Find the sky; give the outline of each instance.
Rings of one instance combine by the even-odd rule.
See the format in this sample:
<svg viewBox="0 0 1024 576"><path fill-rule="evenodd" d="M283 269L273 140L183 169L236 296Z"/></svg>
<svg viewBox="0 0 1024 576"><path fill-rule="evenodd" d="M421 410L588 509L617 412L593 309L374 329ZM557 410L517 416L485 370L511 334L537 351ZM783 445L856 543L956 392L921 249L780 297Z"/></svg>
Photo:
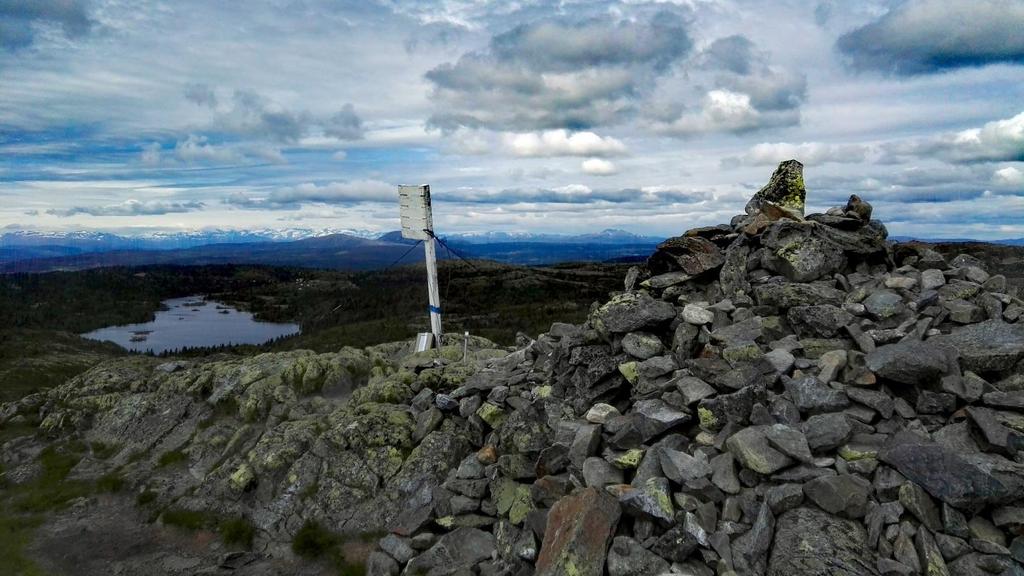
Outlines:
<svg viewBox="0 0 1024 576"><path fill-rule="evenodd" d="M784 159L803 161L809 211L822 211L855 193L871 203L894 236L992 239L1024 236L1024 0L627 0L257 1L0 0L0 230L99 230L128 234L204 229L350 229L382 232L398 228L397 184L431 184L436 229L441 233L494 231L580 233L617 228L644 235L672 236L692 227L728 222Z"/></svg>

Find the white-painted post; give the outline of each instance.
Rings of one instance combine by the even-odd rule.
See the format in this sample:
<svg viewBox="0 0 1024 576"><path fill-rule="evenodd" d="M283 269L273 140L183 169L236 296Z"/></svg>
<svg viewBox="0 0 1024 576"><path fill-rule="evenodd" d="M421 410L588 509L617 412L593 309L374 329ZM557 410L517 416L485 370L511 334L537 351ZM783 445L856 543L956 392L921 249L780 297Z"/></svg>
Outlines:
<svg viewBox="0 0 1024 576"><path fill-rule="evenodd" d="M408 239L423 240L425 248L425 257L428 281L428 296L430 325L435 347L441 348L442 343L441 309L436 262L436 249L432 221L430 190L428 185L410 186L402 185L399 189L402 236Z"/></svg>
<svg viewBox="0 0 1024 576"><path fill-rule="evenodd" d="M428 283L428 290L429 312L431 330L434 336L435 345L440 348L442 344L441 307L436 265L436 255L435 240L432 236L425 241L425 255Z"/></svg>

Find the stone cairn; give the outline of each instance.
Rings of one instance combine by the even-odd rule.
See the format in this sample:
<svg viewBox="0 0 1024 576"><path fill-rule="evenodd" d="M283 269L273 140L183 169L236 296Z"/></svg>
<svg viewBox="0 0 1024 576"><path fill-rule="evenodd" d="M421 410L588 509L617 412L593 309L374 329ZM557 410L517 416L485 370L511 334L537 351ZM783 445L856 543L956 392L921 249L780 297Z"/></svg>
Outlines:
<svg viewBox="0 0 1024 576"><path fill-rule="evenodd" d="M412 403L418 426L452 420L475 431L477 447L438 485L402 510L368 562L369 575L504 574L549 576L744 575L1024 575L1024 303L1009 293L1004 276L988 274L979 260L963 254L949 261L926 245L892 245L868 203L853 195L846 206L805 216L802 164L788 160L730 224L693 229L662 243L644 266L630 269L621 292L593 310L584 325L560 324L451 391L421 390Z"/></svg>

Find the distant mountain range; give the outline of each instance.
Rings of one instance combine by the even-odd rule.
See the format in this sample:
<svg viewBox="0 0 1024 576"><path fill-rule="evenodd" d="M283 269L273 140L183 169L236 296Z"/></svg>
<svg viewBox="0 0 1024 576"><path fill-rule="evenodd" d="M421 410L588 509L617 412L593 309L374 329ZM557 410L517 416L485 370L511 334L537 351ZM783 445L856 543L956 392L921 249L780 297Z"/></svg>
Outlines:
<svg viewBox="0 0 1024 576"><path fill-rule="evenodd" d="M91 232L59 234L17 231L0 236L0 272L38 272L116 266L136 266L154 264L261 264L361 270L422 261L422 251L410 249L414 241L403 239L398 231L381 234L359 231L322 234L318 231L291 230L287 231L211 231L130 237ZM540 265L569 261L625 261L646 258L662 238L640 236L619 230L606 230L596 234L574 235L489 233L485 234L455 234L442 237L445 245L439 248L439 258L489 259L508 263Z"/></svg>
<svg viewBox="0 0 1024 576"><path fill-rule="evenodd" d="M211 230L155 233L142 236L124 236L101 232L75 232L61 233L16 230L0 235L0 273L69 270L113 266L137 266L155 264L256 264L363 270L422 261L422 251L409 249L415 242L402 238L399 231L380 233L361 230L287 229L283 230ZM445 244L439 247L439 258L487 259L516 264L540 265L571 261L608 261L623 262L643 260L663 238L637 235L622 230L607 229L596 233L573 235L498 232L449 234L441 236ZM995 241L1007 245L1024 245L1023 238ZM894 236L892 240L907 241L912 237ZM970 241L945 239L940 242Z"/></svg>

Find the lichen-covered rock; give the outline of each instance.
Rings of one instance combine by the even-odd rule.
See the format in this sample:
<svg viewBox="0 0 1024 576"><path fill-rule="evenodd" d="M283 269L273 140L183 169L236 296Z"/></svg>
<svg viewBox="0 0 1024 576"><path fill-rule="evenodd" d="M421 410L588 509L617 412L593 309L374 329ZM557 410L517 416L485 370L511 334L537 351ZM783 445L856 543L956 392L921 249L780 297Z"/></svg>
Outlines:
<svg viewBox="0 0 1024 576"><path fill-rule="evenodd" d="M595 488L586 488L558 501L549 512L543 541L536 565L536 576L603 576L608 546L619 520L620 512L619 504L612 496Z"/></svg>
<svg viewBox="0 0 1024 576"><path fill-rule="evenodd" d="M803 176L803 164L795 160L788 160L781 163L771 177L768 183L756 193L748 202L745 207L746 213L752 215L759 211L768 203L781 207L799 216L803 216L804 212L806 191Z"/></svg>
<svg viewBox="0 0 1024 576"><path fill-rule="evenodd" d="M615 297L596 311L591 317L591 321L598 330L608 333L627 333L658 325L666 322L676 316L676 309L667 302L655 300L646 293L625 293Z"/></svg>
<svg viewBox="0 0 1024 576"><path fill-rule="evenodd" d="M781 514L775 525L775 536L767 571L768 576L879 576L875 560L876 555L867 544L866 530L857 522L840 518L814 508L800 507Z"/></svg>

